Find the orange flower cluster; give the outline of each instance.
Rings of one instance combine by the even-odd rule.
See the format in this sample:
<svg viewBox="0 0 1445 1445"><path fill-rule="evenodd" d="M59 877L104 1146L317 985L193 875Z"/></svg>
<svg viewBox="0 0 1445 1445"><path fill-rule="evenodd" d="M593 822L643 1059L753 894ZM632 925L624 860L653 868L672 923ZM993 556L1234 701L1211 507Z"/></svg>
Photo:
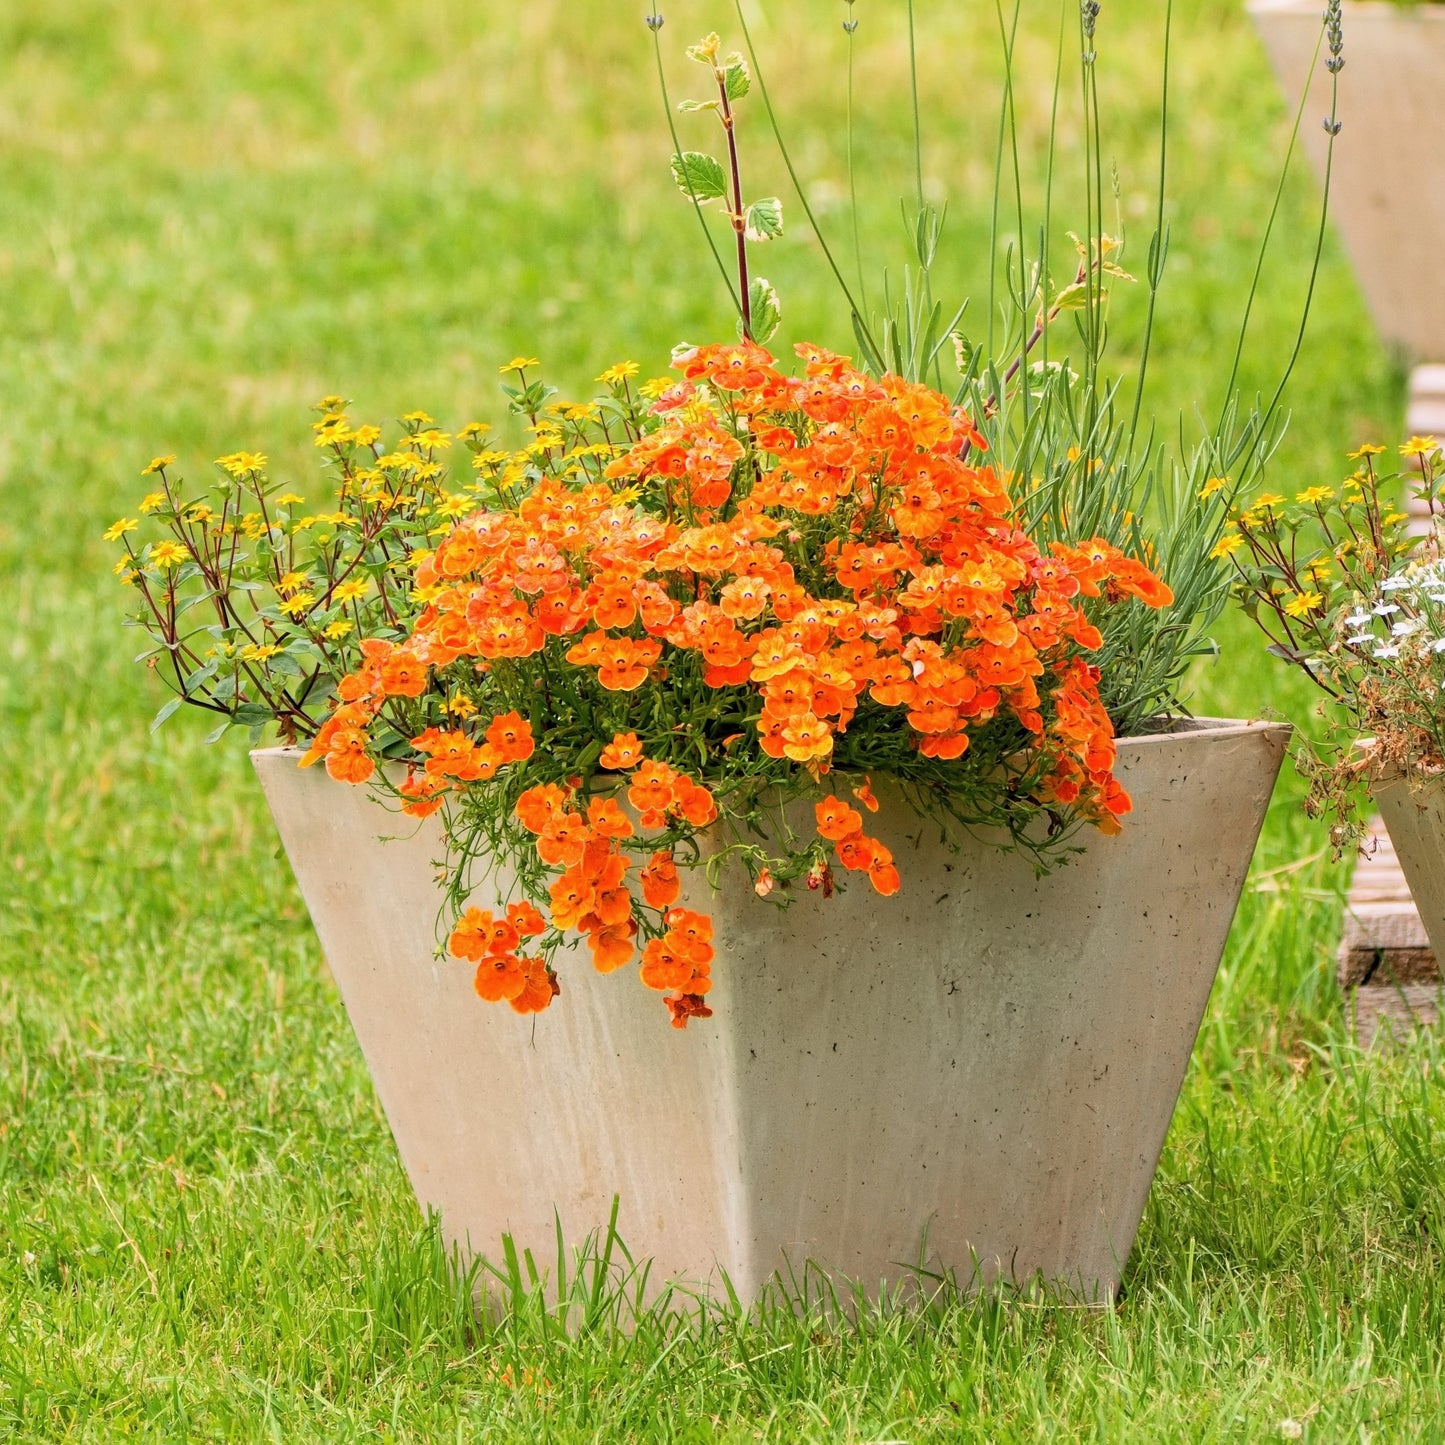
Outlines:
<svg viewBox="0 0 1445 1445"><path fill-rule="evenodd" d="M1102 643L1085 602L1168 604L1171 592L1147 566L1098 538L1042 551L1021 528L1008 488L971 419L934 390L888 375L876 380L820 347L800 347L804 376L786 377L763 348L743 342L692 349L677 360L683 379L664 391L604 473L549 462L515 501L507 494L461 518L414 571L422 611L403 641L364 641L361 666L338 686L338 706L305 755L349 782L371 775L368 727L386 710L412 699L476 694L482 708L411 738L417 761L401 789L404 810L425 816L453 790L485 787L510 763L533 785L516 795L515 813L549 871L552 929L582 933L601 972L629 964L643 930L642 982L667 993L676 1026L707 1013L712 928L705 916L679 907L673 844L719 816L710 788L669 764L683 744L731 780L747 758L759 779L875 767L865 740L908 738L921 768L957 762L985 728L1004 728L1034 803L1114 832L1130 801L1113 776L1114 738L1087 653ZM864 833L861 813L833 795L817 803L810 881L831 889L831 860L891 895L902 881L887 847ZM586 696L585 712L627 729L580 762L586 743L554 746L513 709L480 721L487 700L547 711L554 699ZM545 1008L535 976L503 946L479 954L479 993ZM596 772L626 774L627 811L588 781ZM638 875L641 903L628 887L629 851L652 854ZM475 951L480 932L458 930L452 939ZM717 721L689 734L690 719L705 712ZM664 847L639 835L663 829Z"/></svg>

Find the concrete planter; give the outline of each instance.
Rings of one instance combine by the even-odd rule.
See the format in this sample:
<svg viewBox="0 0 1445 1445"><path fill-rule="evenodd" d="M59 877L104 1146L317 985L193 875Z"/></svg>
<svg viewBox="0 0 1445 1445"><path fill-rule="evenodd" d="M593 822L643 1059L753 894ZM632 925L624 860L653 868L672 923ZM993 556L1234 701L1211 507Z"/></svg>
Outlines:
<svg viewBox="0 0 1445 1445"><path fill-rule="evenodd" d="M1372 792L1436 959L1445 961L1445 774L1412 778L1400 777L1373 787Z"/></svg>
<svg viewBox="0 0 1445 1445"><path fill-rule="evenodd" d="M1343 11L1344 67L1339 76L1342 131L1335 146L1330 207L1382 337L1419 360L1445 360L1445 84L1445 5L1402 6L1378 0L1346 0ZM1319 120L1329 114L1330 78L1324 68L1324 55L1310 68L1322 27L1323 0L1250 0L1248 8L1292 109L1307 81L1310 88L1301 126L1302 143L1322 176L1328 139Z"/></svg>
<svg viewBox="0 0 1445 1445"><path fill-rule="evenodd" d="M953 1269L964 1283L1045 1278L1093 1300L1112 1295L1129 1254L1289 731L1276 724L1205 723L1120 743L1120 773L1136 804L1121 838L1094 838L1083 857L1041 881L1024 861L973 844L955 854L899 802L888 803L871 823L903 867L904 892L887 900L858 885L827 901L806 893L782 913L731 876L705 901L718 928L711 1018L673 1031L658 998L627 974L596 976L583 948L559 961L563 996L534 1022L474 998L469 966L435 956L437 830L383 843L406 822L278 749L252 756L419 1200L439 1209L448 1239L495 1258L504 1232L545 1259L555 1254L555 1214L572 1243L606 1223L614 1194L620 1197L619 1232L635 1256L653 1259L653 1277L716 1285L723 1269L742 1298L755 1298L776 1269L814 1264L873 1289L925 1267Z"/></svg>

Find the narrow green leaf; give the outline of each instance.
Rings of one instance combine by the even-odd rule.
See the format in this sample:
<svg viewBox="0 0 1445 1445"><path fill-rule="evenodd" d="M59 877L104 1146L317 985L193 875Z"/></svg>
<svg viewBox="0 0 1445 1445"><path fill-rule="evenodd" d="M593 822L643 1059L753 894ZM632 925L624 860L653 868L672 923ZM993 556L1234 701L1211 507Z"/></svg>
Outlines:
<svg viewBox="0 0 1445 1445"><path fill-rule="evenodd" d="M178 696L171 699L161 707L150 725L150 731L154 734L179 708L185 699Z"/></svg>

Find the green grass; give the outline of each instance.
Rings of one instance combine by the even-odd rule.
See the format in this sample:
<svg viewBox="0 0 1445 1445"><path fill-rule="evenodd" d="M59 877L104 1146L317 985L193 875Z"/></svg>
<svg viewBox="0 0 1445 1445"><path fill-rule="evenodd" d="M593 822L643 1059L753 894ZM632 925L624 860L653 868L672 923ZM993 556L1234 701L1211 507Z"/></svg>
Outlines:
<svg viewBox="0 0 1445 1445"><path fill-rule="evenodd" d="M513 1318L476 1321L409 1189L241 750L202 747L203 719L145 730L160 698L133 656L101 529L134 505L149 456L175 450L192 476L223 451L255 446L314 488L306 407L331 390L381 419L421 405L452 424L497 412L496 365L523 350L575 395L602 366L628 355L659 372L674 341L725 334L731 324L667 171L641 10L586 0L505 7L385 0L347 10L258 0L232 11L195 0L12 0L0 18L0 599L0 1218L0 1436L28 1439L954 1439L1269 1439L1290 1419L1319 1441L1445 1436L1442 1390L1445 1081L1437 1042L1363 1056L1350 1044L1330 972L1344 877L1281 783L1116 1311L946 1301L841 1325L789 1312L647 1315L623 1330L606 1310L568 1335L531 1300ZM1179 3L1169 280L1152 366L1160 416L1213 405L1283 136L1276 91L1234 0ZM989 7L923 3L927 177L952 193L945 289L981 286L997 82ZM1377 346L1334 244L1291 398L1295 419L1270 478L1278 491L1338 473L1345 449L1398 427L1402 375ZM846 193L838 88L842 6L750 3L807 182L824 201ZM902 258L896 204L911 172L898 9L861 6L860 73L869 243ZM1142 264L1160 6L1104 7L1099 44L1124 217ZM1200 711L1307 714L1310 700L1233 617L1199 682ZM1261 293L1246 382L1262 386L1291 339L1314 200L1304 178L1287 190L1281 247ZM839 307L791 204L792 233L765 262L784 295L787 335L849 345ZM1055 19L1024 36L1026 134L1037 142ZM665 7L668 55L711 25L729 30L727 6L682 0ZM786 190L755 123L745 158L759 190ZM1143 299L1121 293L1113 321L1120 355L1137 346Z"/></svg>

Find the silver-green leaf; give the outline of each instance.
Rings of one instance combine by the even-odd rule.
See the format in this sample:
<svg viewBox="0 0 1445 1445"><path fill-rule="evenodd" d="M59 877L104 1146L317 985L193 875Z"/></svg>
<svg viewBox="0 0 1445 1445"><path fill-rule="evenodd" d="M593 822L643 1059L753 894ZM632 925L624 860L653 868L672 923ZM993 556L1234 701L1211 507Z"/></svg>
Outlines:
<svg viewBox="0 0 1445 1445"><path fill-rule="evenodd" d="M767 197L754 202L745 209L745 235L748 240L758 242L773 239L783 234L782 202L776 197Z"/></svg>
<svg viewBox="0 0 1445 1445"><path fill-rule="evenodd" d="M675 182L683 193L700 204L722 197L726 194L726 177L722 166L714 157L698 152L684 152L673 156L671 165Z"/></svg>
<svg viewBox="0 0 1445 1445"><path fill-rule="evenodd" d="M749 284L748 293L753 339L760 344L766 344L776 332L781 322L781 304L776 290L769 281L761 277L754 277Z"/></svg>

